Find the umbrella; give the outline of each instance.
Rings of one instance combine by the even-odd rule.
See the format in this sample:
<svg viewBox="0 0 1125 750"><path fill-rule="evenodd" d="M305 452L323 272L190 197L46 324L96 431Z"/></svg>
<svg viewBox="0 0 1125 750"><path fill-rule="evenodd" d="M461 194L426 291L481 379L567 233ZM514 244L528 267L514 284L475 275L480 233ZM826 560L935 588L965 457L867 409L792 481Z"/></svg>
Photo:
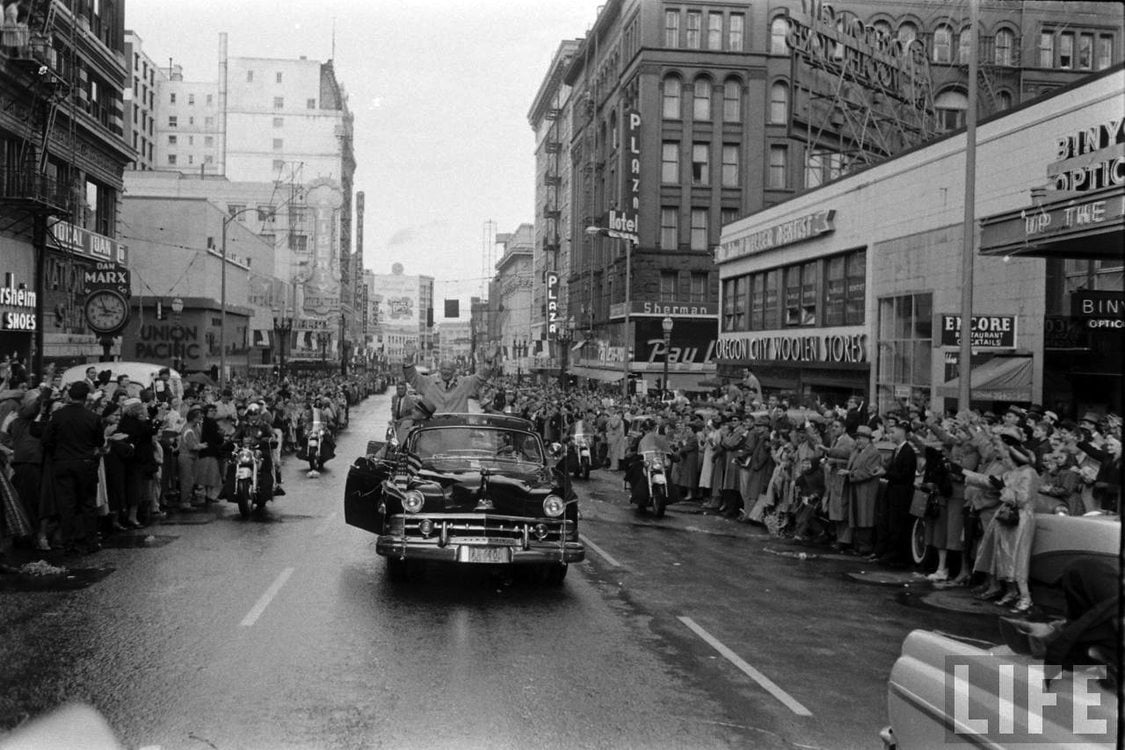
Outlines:
<svg viewBox="0 0 1125 750"><path fill-rule="evenodd" d="M186 378L187 382L197 384L214 387L215 383L209 376L203 373L197 373L190 375Z"/></svg>

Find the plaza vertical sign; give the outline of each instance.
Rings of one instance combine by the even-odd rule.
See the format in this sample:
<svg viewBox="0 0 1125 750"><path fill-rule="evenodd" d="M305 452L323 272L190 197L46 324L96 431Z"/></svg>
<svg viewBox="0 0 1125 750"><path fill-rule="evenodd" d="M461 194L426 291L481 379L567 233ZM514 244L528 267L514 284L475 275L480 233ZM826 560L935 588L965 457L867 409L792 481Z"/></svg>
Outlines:
<svg viewBox="0 0 1125 750"><path fill-rule="evenodd" d="M546 294L546 307L547 329L548 337L553 338L557 335L558 331L559 291L559 275L555 272L548 272L545 274Z"/></svg>
<svg viewBox="0 0 1125 750"><path fill-rule="evenodd" d="M628 110L624 113L625 127L624 137L626 166L622 171L622 179L621 194L623 202L621 209L608 211L607 229L609 236L627 240L635 244L639 243L639 222L641 162L640 130L641 120L639 112Z"/></svg>

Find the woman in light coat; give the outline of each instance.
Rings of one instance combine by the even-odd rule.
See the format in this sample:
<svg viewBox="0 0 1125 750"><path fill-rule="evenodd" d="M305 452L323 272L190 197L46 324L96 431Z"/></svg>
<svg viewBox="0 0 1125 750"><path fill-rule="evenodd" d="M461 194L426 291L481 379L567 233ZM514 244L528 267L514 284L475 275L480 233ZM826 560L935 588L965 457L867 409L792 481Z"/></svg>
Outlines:
<svg viewBox="0 0 1125 750"><path fill-rule="evenodd" d="M624 423L619 411L614 411L608 419L606 427L606 438L608 445L608 457L611 471L619 471L620 463L625 457L626 444Z"/></svg>

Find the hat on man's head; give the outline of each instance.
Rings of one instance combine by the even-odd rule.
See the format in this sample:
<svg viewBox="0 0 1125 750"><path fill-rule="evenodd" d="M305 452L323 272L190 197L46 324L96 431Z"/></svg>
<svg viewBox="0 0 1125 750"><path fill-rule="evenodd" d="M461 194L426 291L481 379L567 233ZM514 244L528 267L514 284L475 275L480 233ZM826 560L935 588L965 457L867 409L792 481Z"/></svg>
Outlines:
<svg viewBox="0 0 1125 750"><path fill-rule="evenodd" d="M414 409L422 414L424 419L428 419L433 416L437 408L429 398L421 398L414 403Z"/></svg>
<svg viewBox="0 0 1125 750"><path fill-rule="evenodd" d="M1043 414L1044 419L1048 420L1053 424L1058 422L1059 418L1056 412L1050 410L1046 410Z"/></svg>
<svg viewBox="0 0 1125 750"><path fill-rule="evenodd" d="M865 437L869 439L873 439L873 431L869 426L865 425L858 425L855 430L855 437Z"/></svg>
<svg viewBox="0 0 1125 750"><path fill-rule="evenodd" d="M770 421L768 416L764 415L759 415L754 418L754 426L770 426Z"/></svg>
<svg viewBox="0 0 1125 750"><path fill-rule="evenodd" d="M1089 422L1092 424L1097 425L1101 417L1095 412L1091 411L1087 411L1083 416L1080 421L1080 423L1085 422Z"/></svg>

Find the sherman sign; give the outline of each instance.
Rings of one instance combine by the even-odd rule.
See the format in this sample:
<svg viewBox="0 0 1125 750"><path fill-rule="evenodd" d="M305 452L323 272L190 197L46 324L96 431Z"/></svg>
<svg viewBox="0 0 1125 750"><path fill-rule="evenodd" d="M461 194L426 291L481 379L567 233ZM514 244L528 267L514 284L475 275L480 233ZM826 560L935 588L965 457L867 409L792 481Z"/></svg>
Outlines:
<svg viewBox="0 0 1125 750"><path fill-rule="evenodd" d="M716 262L720 263L811 239L834 231L834 209L827 209L807 214L733 239L720 245L716 254Z"/></svg>

